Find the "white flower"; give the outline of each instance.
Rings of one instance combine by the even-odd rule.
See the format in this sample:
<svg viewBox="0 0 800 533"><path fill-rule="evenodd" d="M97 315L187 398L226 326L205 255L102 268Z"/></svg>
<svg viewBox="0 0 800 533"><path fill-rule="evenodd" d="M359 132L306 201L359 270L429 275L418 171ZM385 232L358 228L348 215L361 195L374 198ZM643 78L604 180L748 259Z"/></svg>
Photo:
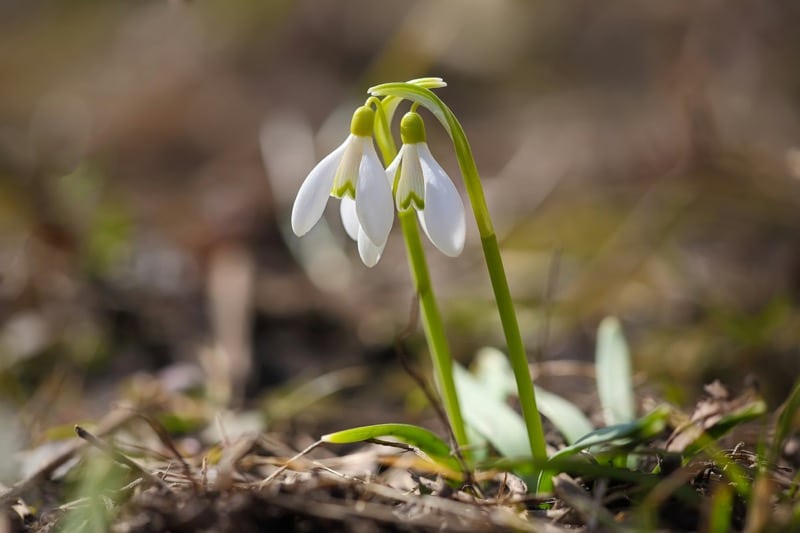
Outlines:
<svg viewBox="0 0 800 533"><path fill-rule="evenodd" d="M365 264L370 267L376 264L384 247L393 222L392 191L386 180L385 173L372 143L372 125L374 111L366 107L361 107L355 112L351 126L351 133L343 143L314 167L301 186L292 209L291 223L294 234L301 236L308 232L321 217L331 195L342 199L342 219L349 236L353 236L359 242L359 252Z"/></svg>
<svg viewBox="0 0 800 533"><path fill-rule="evenodd" d="M462 252L465 240L465 217L463 204L455 186L445 171L434 159L424 139L424 130L418 114L412 112L407 114L401 123L401 133L405 142L396 157L386 169L387 177L393 185L397 209L403 211L412 208L416 209L421 226L432 243L445 254L451 257L457 256Z"/></svg>
<svg viewBox="0 0 800 533"><path fill-rule="evenodd" d="M375 266L381 258L385 243L378 245L374 244L367 236L360 223L356 211L356 202L349 198L343 198L340 205L340 212L343 224L347 233L358 245L359 256L364 264L369 267Z"/></svg>

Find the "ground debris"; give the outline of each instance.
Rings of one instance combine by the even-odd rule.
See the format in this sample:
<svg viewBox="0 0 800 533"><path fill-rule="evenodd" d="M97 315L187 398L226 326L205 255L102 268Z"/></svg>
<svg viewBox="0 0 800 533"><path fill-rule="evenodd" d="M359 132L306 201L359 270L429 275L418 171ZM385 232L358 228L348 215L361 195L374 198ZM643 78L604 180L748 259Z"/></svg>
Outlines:
<svg viewBox="0 0 800 533"><path fill-rule="evenodd" d="M266 530L355 532L384 531L563 531L527 511L523 483L509 474L486 486L499 489L486 495L445 481L433 470L427 470L419 457L394 448L367 445L345 456L335 456L323 448L307 454L290 454L292 447L277 444L277 437L250 435L212 446L194 457L170 457L169 449L176 454L179 446L170 444L159 450L145 446L135 447L92 436L88 441L92 446L72 446L73 471L56 479L41 471L8 492L18 499L6 498L8 531L44 531L105 530L120 533L215 531L257 532ZM76 498L74 488L65 488L71 477L82 483L92 475L94 461L112 464L90 483L94 488ZM62 493L55 503L40 506L38 515L27 514L23 520L17 509L27 509L22 498L42 502L41 494L48 491ZM84 439L88 433L81 428L78 433ZM69 458L59 456L59 464ZM275 455L277 449L286 455Z"/></svg>
<svg viewBox="0 0 800 533"><path fill-rule="evenodd" d="M526 480L500 468L478 470L463 478L450 476L425 456L404 447L368 443L344 453L304 434L246 432L217 441L187 433L172 435L159 421L158 410L123 409L110 414L90 431L78 426L78 437L55 448L25 478L10 488L0 487L0 532L109 531L116 533L183 532L331 531L336 532L408 531L530 531L544 532L632 530L644 525L672 530L704 530L713 502L727 490L731 507L726 520L732 530L772 528L776 530L791 523L798 489L795 463L766 461L754 452L757 442L744 440L732 447L699 446L700 436L715 434L725 417L738 416L758 400L746 395L730 399L721 386L713 386L692 416L676 412L671 430L624 448L631 461L611 465L609 449L588 450L564 464L551 493L531 494ZM745 495L750 487L759 487L749 502ZM688 446L696 451L686 456Z"/></svg>
<svg viewBox="0 0 800 533"><path fill-rule="evenodd" d="M533 524L517 516L519 511L498 505L484 506L477 502L467 503L434 495L410 493L379 482L337 476L325 471L300 473L288 471L285 476L263 487L256 483L235 483L223 491L210 490L199 495L190 490L160 491L155 487L140 491L126 503L111 529L115 532L186 531L260 531L272 529L291 531L331 531L354 532L377 531L424 531L533 530Z"/></svg>

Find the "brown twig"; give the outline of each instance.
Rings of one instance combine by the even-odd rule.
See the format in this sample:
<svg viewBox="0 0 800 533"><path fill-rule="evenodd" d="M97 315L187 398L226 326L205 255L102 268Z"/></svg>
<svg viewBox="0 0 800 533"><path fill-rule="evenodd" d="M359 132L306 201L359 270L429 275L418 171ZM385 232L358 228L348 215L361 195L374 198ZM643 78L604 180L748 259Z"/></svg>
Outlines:
<svg viewBox="0 0 800 533"><path fill-rule="evenodd" d="M282 466L266 478L259 484L258 488L261 489L268 484L284 471L294 462L310 452L317 447L324 443L322 440L318 440L307 447L303 450L292 457Z"/></svg>
<svg viewBox="0 0 800 533"><path fill-rule="evenodd" d="M94 435L78 425L75 425L75 432L79 437L103 452L110 456L113 460L126 466L140 475L152 483L156 484L169 491L172 491L167 484L160 478L147 471L137 463Z"/></svg>
<svg viewBox="0 0 800 533"><path fill-rule="evenodd" d="M192 473L191 467L182 456L175 445L166 429L161 423L149 416L139 411L136 416L146 422L157 436L161 442L172 454L180 464L184 475L190 482L195 492L199 492L200 488Z"/></svg>
<svg viewBox="0 0 800 533"><path fill-rule="evenodd" d="M233 482L233 477L239 463L244 457L252 451L259 438L259 435L244 435L240 437L234 442L227 446L225 448L218 464L217 470L218 474L214 484L216 489L221 491L230 488Z"/></svg>
<svg viewBox="0 0 800 533"><path fill-rule="evenodd" d="M75 439L70 446L32 474L27 478L15 484L11 489L0 495L0 507L4 506L9 502L19 497L39 483L49 478L53 472L63 465L89 444L85 441ZM102 436L113 432L129 422L134 417L133 413L125 411L117 411L108 415L98 426L97 434Z"/></svg>

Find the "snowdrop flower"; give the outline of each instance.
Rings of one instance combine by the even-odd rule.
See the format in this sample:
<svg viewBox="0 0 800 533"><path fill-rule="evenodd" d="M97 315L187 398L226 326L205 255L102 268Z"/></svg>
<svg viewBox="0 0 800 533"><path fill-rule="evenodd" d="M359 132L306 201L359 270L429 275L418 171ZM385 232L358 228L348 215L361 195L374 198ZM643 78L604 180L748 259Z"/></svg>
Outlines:
<svg viewBox="0 0 800 533"><path fill-rule="evenodd" d="M401 121L401 138L404 143L396 157L386 169L387 176L392 184L397 208L400 211L415 209L424 232L435 246L445 254L451 257L457 256L462 252L465 239L465 219L463 203L454 184L442 167L436 162L427 146L423 121L419 114L413 111L406 114Z"/></svg>
<svg viewBox="0 0 800 533"><path fill-rule="evenodd" d="M351 123L351 133L340 146L318 163L308 175L299 190L293 206L291 219L292 229L297 236L302 236L314 226L323 214L329 197L333 196L342 199L341 211L342 220L348 234L359 243L359 252L363 262L370 268L378 263L393 222L392 192L372 142L374 111L365 105L355 111Z"/></svg>

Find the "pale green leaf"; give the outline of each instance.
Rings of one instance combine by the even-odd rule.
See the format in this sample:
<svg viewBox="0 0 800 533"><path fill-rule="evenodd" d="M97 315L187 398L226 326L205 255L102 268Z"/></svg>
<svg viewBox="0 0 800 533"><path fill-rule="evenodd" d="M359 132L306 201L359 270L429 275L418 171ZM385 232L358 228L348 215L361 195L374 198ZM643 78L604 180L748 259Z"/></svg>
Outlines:
<svg viewBox="0 0 800 533"><path fill-rule="evenodd" d="M466 423L487 439L500 454L506 457L530 457L531 453L529 447L526 427L521 416L502 400L487 392L484 386L470 373L460 365L454 364L454 378L459 399L461 403L463 415Z"/></svg>
<svg viewBox="0 0 800 533"><path fill-rule="evenodd" d="M596 376L598 392L603 415L607 425L622 424L636 419L636 406L633 387L631 358L629 349L624 337L619 320L614 317L607 317L601 323L598 329L596 352Z"/></svg>
<svg viewBox="0 0 800 533"><path fill-rule="evenodd" d="M594 430L594 426L579 408L564 398L539 387L535 387L535 393L539 412L550 420L563 435L568 444L571 444L586 434ZM504 403L508 396L516 394L516 381L511 367L505 354L497 348L485 347L478 351L474 365L475 378L483 385L486 392Z"/></svg>
<svg viewBox="0 0 800 533"><path fill-rule="evenodd" d="M388 423L352 428L321 436L321 441L336 444L346 444L366 441L379 438L391 437L417 448L432 459L456 471L461 471L458 463L452 455L450 448L443 440L429 430L414 425L406 424Z"/></svg>
<svg viewBox="0 0 800 533"><path fill-rule="evenodd" d="M638 440L644 441L657 435L665 429L670 410L668 406L664 405L658 407L647 415L631 422L613 425L598 429L584 436L572 445L562 449L552 456L552 460L568 456L590 448L605 444L626 444Z"/></svg>

